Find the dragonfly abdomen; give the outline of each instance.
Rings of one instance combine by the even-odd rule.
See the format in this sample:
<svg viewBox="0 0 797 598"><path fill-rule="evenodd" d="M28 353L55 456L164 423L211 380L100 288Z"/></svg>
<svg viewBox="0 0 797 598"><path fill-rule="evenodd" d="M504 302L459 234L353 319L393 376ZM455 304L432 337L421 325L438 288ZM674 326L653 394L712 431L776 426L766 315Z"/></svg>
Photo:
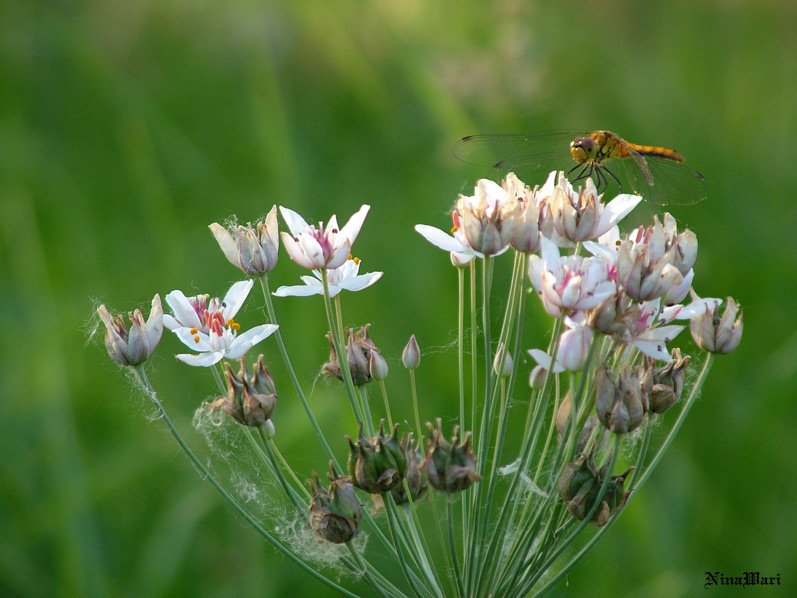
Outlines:
<svg viewBox="0 0 797 598"><path fill-rule="evenodd" d="M681 154L674 150L660 147L634 144L626 142L627 146L643 156L654 156L678 162L684 162L684 158Z"/></svg>

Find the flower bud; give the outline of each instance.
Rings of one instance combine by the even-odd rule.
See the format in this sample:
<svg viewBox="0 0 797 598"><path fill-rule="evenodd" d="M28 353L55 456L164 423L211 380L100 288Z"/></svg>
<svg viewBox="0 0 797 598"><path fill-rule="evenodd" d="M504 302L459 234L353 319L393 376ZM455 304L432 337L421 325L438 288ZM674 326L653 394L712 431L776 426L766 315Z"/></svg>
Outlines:
<svg viewBox="0 0 797 598"><path fill-rule="evenodd" d="M372 350L369 355L369 371L372 379L379 381L384 380L388 374L388 366L387 362L378 350Z"/></svg>
<svg viewBox="0 0 797 598"><path fill-rule="evenodd" d="M597 369L596 376L596 392L595 405L598 418L603 425L610 431L618 434L631 432L641 424L648 410L648 399L642 391L640 379L640 371L636 369L632 370L626 365L621 365L619 374L615 375L604 366Z"/></svg>
<svg viewBox="0 0 797 598"><path fill-rule="evenodd" d="M690 324L690 329L694 340L701 349L712 352L727 354L734 350L740 342L743 330L743 322L741 310L733 298L728 297L723 316L719 316L719 302L713 310L692 318Z"/></svg>
<svg viewBox="0 0 797 598"><path fill-rule="evenodd" d="M643 393L648 397L650 413L663 413L679 402L683 388L685 371L690 361L690 356L681 357L680 349L676 348L671 352L673 361L660 368L656 368L654 360L645 356L645 366L641 381Z"/></svg>
<svg viewBox="0 0 797 598"><path fill-rule="evenodd" d="M571 514L579 520L583 520L594 506L607 474L605 466L598 471L594 461L594 454L580 456L575 462L568 463L557 485L557 489ZM589 521L594 525L601 527L608 523L610 516L622 508L631 492L624 492L624 484L626 477L635 469L632 467L620 476L612 476L599 506Z"/></svg>
<svg viewBox="0 0 797 598"><path fill-rule="evenodd" d="M417 342L414 334L413 334L404 349L402 355L402 361L405 367L412 370L417 369L420 363L421 357L420 349Z"/></svg>
<svg viewBox="0 0 797 598"><path fill-rule="evenodd" d="M456 492L467 489L475 482L481 480L481 476L476 472L476 458L469 446L472 433L467 432L461 444L458 444L459 425L454 427L452 438L450 442L445 439L442 432L442 421L438 417L436 430L431 423L427 423L430 435L425 457L421 466L427 475L428 481L435 489L446 492Z"/></svg>
<svg viewBox="0 0 797 598"><path fill-rule="evenodd" d="M225 412L241 424L254 427L265 426L274 410L277 396L274 383L263 361L263 355L260 355L256 366L251 376L247 373L245 360L242 356L239 360L241 366L237 374L233 372L232 367L228 361L224 363L225 376L227 381L227 395L216 400L207 406L211 409L223 408ZM273 435L273 423L270 428Z"/></svg>
<svg viewBox="0 0 797 598"><path fill-rule="evenodd" d="M322 538L333 543L346 543L356 535L362 516L362 508L355 494L350 476L335 476L329 473L330 486L328 490L322 486L314 471L315 483L308 481L312 494L312 499L310 507L310 524L314 531Z"/></svg>
<svg viewBox="0 0 797 598"><path fill-rule="evenodd" d="M548 371L546 368L541 365L536 365L532 370L530 374L529 380L529 384L532 389L538 390L543 388L545 380L546 380Z"/></svg>
<svg viewBox="0 0 797 598"><path fill-rule="evenodd" d="M214 222L209 227L228 260L235 266L248 275L260 275L270 271L276 266L278 255L279 244L277 210L275 205L269 213L264 221L259 221L254 229L250 223L246 226L236 226L233 234L224 227Z"/></svg>
<svg viewBox="0 0 797 598"><path fill-rule="evenodd" d="M152 301L151 312L146 322L140 308L129 314L131 325L128 331L122 316L111 316L105 305L101 305L97 311L100 318L106 327L104 338L107 351L112 359L123 366L135 366L147 360L154 351L158 344L162 335L163 327L163 311L160 297L157 293Z"/></svg>
<svg viewBox="0 0 797 598"><path fill-rule="evenodd" d="M378 349L369 336L369 325L367 324L355 332L346 327L347 339L346 351L347 355L347 360L352 379L355 386L361 386L371 381L370 356L372 352L380 353ZM331 348L329 362L323 366L322 373L332 376L343 382L343 377L336 352L332 333L328 331L327 336L330 342Z"/></svg>
<svg viewBox="0 0 797 598"><path fill-rule="evenodd" d="M384 435L384 420L381 420L379 435L370 439L364 436L362 423L359 424L359 434L357 443L347 436L350 446L350 454L348 462L348 470L355 486L370 493L379 494L386 492L396 487L402 480L407 467L405 450L400 444L397 438L399 424L395 425L392 436L388 437Z"/></svg>
<svg viewBox="0 0 797 598"><path fill-rule="evenodd" d="M510 353L506 351L503 343L501 343L495 355L493 363L493 370L495 374L503 377L508 376L512 373L513 367L513 360Z"/></svg>

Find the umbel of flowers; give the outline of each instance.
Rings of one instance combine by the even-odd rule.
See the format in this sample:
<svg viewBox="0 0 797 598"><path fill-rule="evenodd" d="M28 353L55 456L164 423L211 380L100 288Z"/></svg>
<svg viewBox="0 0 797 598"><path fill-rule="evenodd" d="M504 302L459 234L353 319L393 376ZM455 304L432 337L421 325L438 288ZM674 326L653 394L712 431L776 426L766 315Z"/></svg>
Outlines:
<svg viewBox="0 0 797 598"><path fill-rule="evenodd" d="M379 325L345 326L343 293L364 291L381 279L382 272L360 273L361 261L350 254L371 207L363 205L341 228L335 216L313 225L288 207L274 208L259 223L209 226L227 260L249 278L233 284L222 298L173 290L164 296L171 313L165 314L156 294L148 320L137 310L126 320L99 306L110 358L130 370L162 420L200 472L262 537L309 575L347 596L363 594L385 596L525 596L546 593L585 554L571 546L591 547L627 508L673 441L705 381L716 355L730 352L741 342L742 311L733 299L702 298L694 292L698 244L695 232L680 229L670 213L623 235L617 225L643 198L622 193L607 203L589 178L576 188L562 173L552 172L541 186L530 187L512 174L502 181L479 180L472 195L460 195L453 208L451 233L423 224L415 228L426 240L447 252L457 272L457 388L429 381L435 393L459 402L453 413L434 414L419 394L422 348L413 334L399 357L407 372L388 381L390 354L385 358L370 333ZM180 362L209 371L216 385L211 402L198 401L194 424L209 439L214 461L226 461L230 479L221 478L193 453L164 408L143 367L160 342L164 325L190 352L175 355ZM303 350L307 341L283 337L276 308L295 309L292 302L305 302L327 314L327 326L318 332L318 342L330 342L330 359L318 368L338 395L333 413L355 436L329 437L327 425L293 368L289 352ZM326 482L296 466L298 454L282 451L276 424L303 425L277 410L277 386L283 403L299 403L308 429L303 456L329 467ZM271 293L268 274L277 266L280 242L292 261L309 273ZM267 321L246 328L237 318L257 280ZM533 308L549 319L550 338L533 338L525 327L526 312ZM673 343L688 324L700 354L689 356ZM498 259L513 261L509 280L498 280L493 266ZM275 381L267 365L280 359L287 378ZM270 346L248 367L250 349L268 340ZM393 409L413 416L393 422ZM260 493L270 493L267 500L251 500ZM278 210L287 228L279 232ZM222 447L215 433L235 449ZM243 451L254 459L236 459Z"/></svg>

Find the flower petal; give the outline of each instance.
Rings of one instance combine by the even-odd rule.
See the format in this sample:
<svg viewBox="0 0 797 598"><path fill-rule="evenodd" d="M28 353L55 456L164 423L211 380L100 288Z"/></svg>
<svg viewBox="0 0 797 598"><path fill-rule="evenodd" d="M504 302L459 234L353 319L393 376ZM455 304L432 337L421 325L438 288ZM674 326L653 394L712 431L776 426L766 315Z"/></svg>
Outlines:
<svg viewBox="0 0 797 598"><path fill-rule="evenodd" d="M209 367L219 362L224 357L223 352L219 351L209 352L197 354L179 354L174 357L189 365L196 367Z"/></svg>
<svg viewBox="0 0 797 598"><path fill-rule="evenodd" d="M173 330L180 326L185 326L191 328L201 328L202 324L197 313L193 306L186 297L181 290L174 290L165 297L167 303L174 314L174 317L167 315L164 316L164 324L168 329Z"/></svg>
<svg viewBox="0 0 797 598"><path fill-rule="evenodd" d="M234 283L224 297L222 311L225 319L234 318L245 301L253 285L253 279L241 281Z"/></svg>

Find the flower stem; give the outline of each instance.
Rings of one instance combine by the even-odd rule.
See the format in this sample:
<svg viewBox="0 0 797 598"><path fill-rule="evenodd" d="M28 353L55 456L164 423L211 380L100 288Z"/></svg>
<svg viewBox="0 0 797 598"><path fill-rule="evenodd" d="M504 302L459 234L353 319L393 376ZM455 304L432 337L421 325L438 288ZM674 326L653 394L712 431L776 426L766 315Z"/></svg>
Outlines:
<svg viewBox="0 0 797 598"><path fill-rule="evenodd" d="M279 551L300 567L303 571L344 595L353 598L358 598L356 595L326 577L302 560L298 555L263 528L224 488L192 451L180 434L167 414L150 383L142 365L132 368L136 374L140 387L157 409L160 417L181 448L204 478L208 480L229 503L258 533L268 541Z"/></svg>

